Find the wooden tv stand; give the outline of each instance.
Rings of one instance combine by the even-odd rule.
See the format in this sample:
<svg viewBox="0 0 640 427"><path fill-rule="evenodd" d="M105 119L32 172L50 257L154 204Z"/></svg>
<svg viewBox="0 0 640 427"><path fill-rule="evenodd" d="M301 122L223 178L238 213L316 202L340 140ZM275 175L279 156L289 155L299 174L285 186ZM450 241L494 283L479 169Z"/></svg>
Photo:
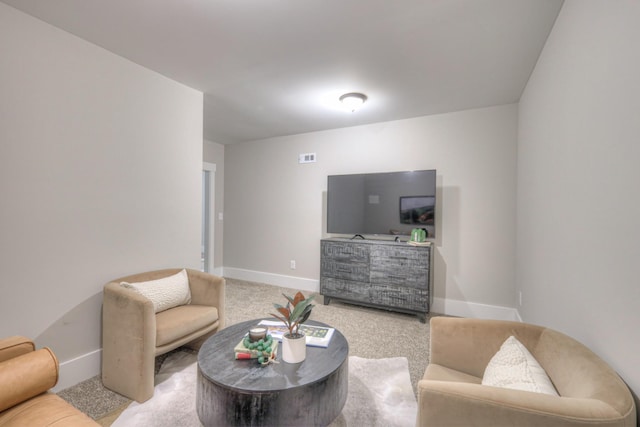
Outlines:
<svg viewBox="0 0 640 427"><path fill-rule="evenodd" d="M402 312L416 314L422 323L426 322L426 315L429 311L431 295L432 245L414 246L407 243L382 240L352 240L344 238L321 239L321 257L320 292L323 296L325 306L334 298L347 302Z"/></svg>

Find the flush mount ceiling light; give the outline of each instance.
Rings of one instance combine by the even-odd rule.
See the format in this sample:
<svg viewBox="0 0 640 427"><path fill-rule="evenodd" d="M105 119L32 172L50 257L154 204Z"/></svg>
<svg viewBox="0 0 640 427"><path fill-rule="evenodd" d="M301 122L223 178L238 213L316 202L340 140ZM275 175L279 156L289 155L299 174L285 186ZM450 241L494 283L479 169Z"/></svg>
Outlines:
<svg viewBox="0 0 640 427"><path fill-rule="evenodd" d="M339 99L351 112L355 112L355 110L361 106L367 100L367 96L361 93L357 93L349 93L342 95Z"/></svg>

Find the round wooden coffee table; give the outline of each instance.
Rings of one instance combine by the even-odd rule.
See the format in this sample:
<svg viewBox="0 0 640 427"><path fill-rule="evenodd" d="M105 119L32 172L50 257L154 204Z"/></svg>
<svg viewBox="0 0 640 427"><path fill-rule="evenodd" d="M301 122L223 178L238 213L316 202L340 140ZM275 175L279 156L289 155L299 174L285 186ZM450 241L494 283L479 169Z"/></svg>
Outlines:
<svg viewBox="0 0 640 427"><path fill-rule="evenodd" d="M234 360L234 349L251 326L257 325L261 318L232 325L216 333L203 344L198 354L198 371L196 399L198 417L205 427L214 426L325 426L331 423L341 412L346 400L348 387L348 344L344 336L336 329L327 348L307 346L305 361L294 365L281 361L281 348L278 349L277 363L261 367L256 360ZM329 326L320 322L308 321L309 325Z"/></svg>

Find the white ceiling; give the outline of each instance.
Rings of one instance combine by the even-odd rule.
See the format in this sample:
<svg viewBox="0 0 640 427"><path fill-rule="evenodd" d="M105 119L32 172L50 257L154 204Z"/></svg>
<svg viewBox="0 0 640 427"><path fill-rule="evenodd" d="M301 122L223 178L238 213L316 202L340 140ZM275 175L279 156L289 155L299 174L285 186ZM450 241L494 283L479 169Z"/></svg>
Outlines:
<svg viewBox="0 0 640 427"><path fill-rule="evenodd" d="M562 0L1 0L5 3L175 80L205 93L205 138L213 142L230 143L511 103L518 101L562 4ZM340 109L337 99L341 94L353 91L363 92L370 98L361 109L353 113Z"/></svg>

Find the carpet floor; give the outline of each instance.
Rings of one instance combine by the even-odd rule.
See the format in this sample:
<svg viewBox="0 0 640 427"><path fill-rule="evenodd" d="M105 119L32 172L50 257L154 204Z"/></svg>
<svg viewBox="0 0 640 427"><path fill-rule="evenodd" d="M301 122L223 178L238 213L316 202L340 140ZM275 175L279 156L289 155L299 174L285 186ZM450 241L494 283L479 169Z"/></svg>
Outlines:
<svg viewBox="0 0 640 427"><path fill-rule="evenodd" d="M429 359L429 323L420 323L416 316L343 303L334 300L328 305L322 305L322 296L317 295L314 308L310 319L329 324L342 332L349 344L349 355L369 359L377 359L403 357L407 359L410 378L415 395L418 381L422 378ZM283 303L284 299L282 293L292 296L297 290L227 278L226 299L226 325L261 317L269 317L269 313L273 312L273 302ZM131 401L103 387L99 375L57 394L90 416L104 426L110 426L120 413L128 406ZM160 369L162 363L171 353L156 358L156 372ZM429 314L428 319L438 314Z"/></svg>
<svg viewBox="0 0 640 427"><path fill-rule="evenodd" d="M366 359L349 356L348 396L345 405L340 415L328 427L414 427L417 410L416 399L411 387L406 358ZM168 357L156 377L156 385L153 398L141 404L134 402L117 418L112 427L148 426L159 427L202 427L196 411L196 354L177 352Z"/></svg>

